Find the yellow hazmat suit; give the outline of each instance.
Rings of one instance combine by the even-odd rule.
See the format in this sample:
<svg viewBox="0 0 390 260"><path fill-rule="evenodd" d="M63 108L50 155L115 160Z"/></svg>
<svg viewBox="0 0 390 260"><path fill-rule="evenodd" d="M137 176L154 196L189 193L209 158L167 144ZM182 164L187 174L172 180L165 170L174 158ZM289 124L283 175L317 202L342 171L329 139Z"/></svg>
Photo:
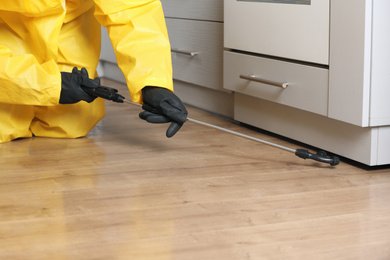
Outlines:
<svg viewBox="0 0 390 260"><path fill-rule="evenodd" d="M142 103L141 89L145 86L158 86L173 90L170 46L160 0L13 0L0 3L0 143L23 137L39 136L72 138L85 136L104 115L104 101L98 98L93 103L80 102L76 104L64 105L58 103L61 90L61 71L70 72L74 66L86 68L91 78L96 77L96 70L100 53L100 25L106 27L116 54L118 64L126 78L132 100L138 103Z"/></svg>

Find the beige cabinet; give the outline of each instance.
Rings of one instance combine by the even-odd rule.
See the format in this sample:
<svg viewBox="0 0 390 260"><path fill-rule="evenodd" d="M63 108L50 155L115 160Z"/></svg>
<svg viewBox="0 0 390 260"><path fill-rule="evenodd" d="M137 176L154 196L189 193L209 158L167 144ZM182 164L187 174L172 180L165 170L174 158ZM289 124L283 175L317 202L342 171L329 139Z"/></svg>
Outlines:
<svg viewBox="0 0 390 260"><path fill-rule="evenodd" d="M385 10L390 10L390 2L385 0L325 0L297 1L272 1L254 0L248 1L225 0L225 40L224 87L235 92L235 119L332 152L368 165L390 164L390 89L388 85L390 78L390 33L388 26L390 19ZM273 89L273 82L283 83L286 89ZM285 35L285 42L281 41ZM252 77L241 77L245 75Z"/></svg>
<svg viewBox="0 0 390 260"><path fill-rule="evenodd" d="M379 165L390 164L390 88L390 47L389 15L390 1L386 0L214 0L161 0L171 42L175 91L185 103L255 126L368 165ZM122 77L110 50L109 40L103 37L102 59L104 75L118 80Z"/></svg>

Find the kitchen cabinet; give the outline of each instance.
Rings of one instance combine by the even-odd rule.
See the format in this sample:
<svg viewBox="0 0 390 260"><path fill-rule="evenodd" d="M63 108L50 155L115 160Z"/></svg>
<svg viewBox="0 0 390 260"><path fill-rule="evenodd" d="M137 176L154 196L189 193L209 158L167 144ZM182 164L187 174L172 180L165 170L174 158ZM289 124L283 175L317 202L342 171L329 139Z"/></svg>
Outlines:
<svg viewBox="0 0 390 260"><path fill-rule="evenodd" d="M169 35L171 42L175 92L186 103L286 137L345 157L370 166L390 164L390 86L390 47L390 32L388 28L390 17L386 14L390 8L390 1L385 0L187 0L162 0ZM104 76L118 80L123 78L117 66L108 39L103 30L103 42L102 61Z"/></svg>
<svg viewBox="0 0 390 260"><path fill-rule="evenodd" d="M390 78L390 32L388 28L390 20L385 11L390 9L390 2L385 0L349 0L271 1L253 0L249 1L225 0L224 55L224 88L234 91L234 118L239 121L315 146L368 165L390 164L390 102L387 101L390 96L390 89L388 85Z"/></svg>

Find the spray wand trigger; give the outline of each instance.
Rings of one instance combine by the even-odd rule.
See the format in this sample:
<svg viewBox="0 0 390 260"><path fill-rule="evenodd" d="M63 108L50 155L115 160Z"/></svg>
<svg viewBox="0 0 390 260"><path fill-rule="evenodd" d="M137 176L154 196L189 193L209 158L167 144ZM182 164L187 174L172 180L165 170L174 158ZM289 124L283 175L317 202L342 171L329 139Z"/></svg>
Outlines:
<svg viewBox="0 0 390 260"><path fill-rule="evenodd" d="M119 94L117 89L112 88L104 86L100 86L96 88L82 87L84 91L88 94L93 97L100 97L104 99L114 101L112 102L122 103L125 101L125 97Z"/></svg>

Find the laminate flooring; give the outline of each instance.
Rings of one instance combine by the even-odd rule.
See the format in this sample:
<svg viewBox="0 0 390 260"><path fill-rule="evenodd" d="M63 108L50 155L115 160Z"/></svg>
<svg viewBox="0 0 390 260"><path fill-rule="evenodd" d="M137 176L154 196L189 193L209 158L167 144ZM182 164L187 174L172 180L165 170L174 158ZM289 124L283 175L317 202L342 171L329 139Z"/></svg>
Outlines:
<svg viewBox="0 0 390 260"><path fill-rule="evenodd" d="M18 140L0 145L0 259L52 259L70 259L193 260L298 259L390 259L390 168L368 169L344 160L335 167L308 160L303 160L288 152L189 122L172 138L165 138L166 124L156 125L138 119L139 107L130 105L107 102L107 115L85 138L73 139L32 138ZM193 108L188 108L190 117L294 148L298 145L277 137L243 127L238 124ZM106 80L104 84L118 88L122 94L129 96L122 84Z"/></svg>

